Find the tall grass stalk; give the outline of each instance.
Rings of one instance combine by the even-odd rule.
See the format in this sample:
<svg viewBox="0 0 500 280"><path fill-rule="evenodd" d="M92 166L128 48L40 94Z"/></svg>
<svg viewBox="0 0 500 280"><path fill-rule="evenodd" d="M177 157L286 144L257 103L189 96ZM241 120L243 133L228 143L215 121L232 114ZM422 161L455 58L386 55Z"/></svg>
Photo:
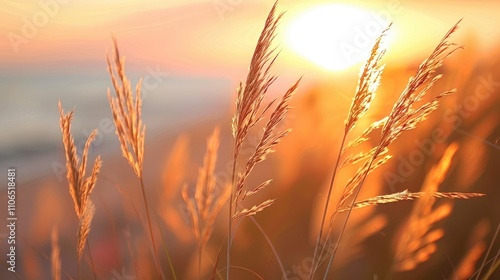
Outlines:
<svg viewBox="0 0 500 280"><path fill-rule="evenodd" d="M95 207L90 197L90 195L96 184L97 179L102 163L100 156L97 156L92 169L91 175L88 177L85 176L87 164L88 153L92 142L96 137L97 131L95 130L90 134L83 149L81 158L78 156L74 139L71 133L71 123L75 112L71 111L65 115L60 100L58 104L60 119L60 125L65 153L66 159L66 175L69 187L69 191L72 198L76 215L79 221L79 225L77 235L77 243L78 275L80 272L80 262L86 244L88 244L87 238L90 231L92 221L95 211ZM92 268L95 278L95 271L92 263Z"/></svg>
<svg viewBox="0 0 500 280"><path fill-rule="evenodd" d="M283 138L289 134L290 129L281 130L279 126L285 118L290 108L289 103L298 86L300 79L288 89L274 108L265 125L260 139L252 155L246 160L246 164L238 174L238 161L240 157L240 150L250 130L265 118L265 113L269 111L277 100L272 101L264 105L263 102L269 88L273 84L277 77L269 73L277 57L275 50L271 47L276 34L276 30L283 13L276 15L277 0L269 13L253 54L248 75L245 84L241 83L237 90L236 109L232 122L232 133L234 140L234 147L232 163L231 187L229 200L228 219L228 234L226 256L226 278L230 280L231 258L230 252L233 238L232 228L234 219L252 216L275 203L275 199L269 199L248 208L241 209L240 205L249 197L263 190L270 184L271 180L267 180L250 190L245 190L246 180L256 165L265 160L270 153L274 152L274 148Z"/></svg>
<svg viewBox="0 0 500 280"><path fill-rule="evenodd" d="M459 48L448 49L455 45L448 42L449 37L458 29L459 20L448 32L428 58L420 65L415 76L411 78L408 84L396 102L387 119L382 129L380 141L371 157L362 170L361 176L357 176L358 179L353 189L343 190L351 199L351 204L345 219L324 275L324 279L327 278L330 268L343 236L348 222L358 196L367 176L373 168L378 166L376 159L387 151L388 146L404 132L415 128L418 123L426 119L429 114L436 110L440 99L454 91L447 91L440 94L431 101L424 104L417 108L412 108L414 104L421 100L428 91L441 76L435 74L436 70L441 67L445 59Z"/></svg>
<svg viewBox="0 0 500 280"><path fill-rule="evenodd" d="M116 133L120 143L122 154L134 171L140 182L140 186L143 200L145 207L149 237L149 241L158 276L164 279L163 273L161 269L155 242L151 221L151 217L147 195L145 190L143 174L143 168L145 132L145 126L142 122L142 99L141 95L142 79L136 84L135 95L131 87L131 84L125 73L125 63L124 59L120 54L117 43L115 38L113 38L114 48L114 64L111 58L107 55L107 60L108 70L115 92L116 97L112 97L108 88L108 98L116 129Z"/></svg>
<svg viewBox="0 0 500 280"><path fill-rule="evenodd" d="M213 226L217 216L229 196L229 187L225 185L217 186L215 172L215 168L217 161L219 146L219 128L215 128L207 143L207 148L203 162L203 166L199 170L197 182L193 193L189 192L187 185L183 185L182 196L186 205L191 224L192 230L196 239L198 247L198 279L201 279L202 255L203 251L209 240L213 231Z"/></svg>
<svg viewBox="0 0 500 280"><path fill-rule="evenodd" d="M368 110L372 101L375 96L375 92L380 82L383 66L379 65L382 58L386 51L383 45L383 39L389 29L390 26L383 31L376 41L371 51L369 59L361 69L357 89L347 116L344 130L338 154L330 182L321 220L320 228L313 256L313 263L309 275L309 279L313 279L316 271L323 256L323 250L318 252L319 247L323 237L324 228L328 211L330 206L330 202L334 184L340 161L346 149L345 143L349 133L355 126L357 122ZM370 129L366 130L358 139L363 139L373 130L374 124ZM348 147L359 144L363 140L358 140L359 143L354 142L349 143ZM375 122L375 127L379 124Z"/></svg>

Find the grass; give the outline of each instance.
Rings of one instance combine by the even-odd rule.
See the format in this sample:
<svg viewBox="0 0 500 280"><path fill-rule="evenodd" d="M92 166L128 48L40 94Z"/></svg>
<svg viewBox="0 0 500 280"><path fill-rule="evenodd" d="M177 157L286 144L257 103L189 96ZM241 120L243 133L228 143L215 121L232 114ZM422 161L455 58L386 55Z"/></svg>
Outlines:
<svg viewBox="0 0 500 280"><path fill-rule="evenodd" d="M113 98L108 89L108 98L113 118L123 157L127 160L140 182L141 192L146 212L146 220L151 244L150 244L153 257L158 274L161 279L166 279L161 269L151 219L150 208L144 184L143 170L144 168L144 156L145 126L142 122L142 99L141 94L142 80L136 86L135 94L125 73L125 63L124 58L120 55L117 42L114 38L114 62L107 56L108 71L117 97Z"/></svg>
<svg viewBox="0 0 500 280"><path fill-rule="evenodd" d="M403 90L387 115L362 127L362 119L372 110L376 92L381 83L384 67L381 62L386 51L383 40L391 26L383 31L372 48L370 57L361 69L357 87L345 120L340 144L326 193L325 204L321 208L316 240L312 252L299 252L306 255L312 253L311 264L300 279L338 279L331 271L349 228L348 224L353 213L363 208L411 200L415 200L403 234L397 239L387 278L395 277L401 272L412 271L430 259L438 250L437 242L446 236L444 230L440 228L440 222L449 217L453 207L451 202L435 206L437 200L456 200L476 198L485 195L477 192L439 191L440 187L448 178L455 154L460 150L460 143L449 144L441 158L426 175L420 191L402 191L375 195L360 199L369 175L382 168L392 157L389 150L398 138L424 121L437 109L442 99L455 91L445 90L429 97L431 91L443 76L439 72L448 57L460 48L449 41L458 28L458 22L450 30L428 57L420 65ZM221 137L220 127L215 128L208 139L204 159L198 171L196 184L192 190L186 182L181 192L192 233L197 244L197 279L206 277L205 263L213 266L211 279L264 279L255 270L233 264L233 241L239 238L236 228L243 227L240 232L246 239L244 220L250 217L270 245L279 265L283 279L288 277L270 237L253 216L266 216L266 210L276 202L276 198L266 198L263 192L275 185L271 179L250 180L257 166L262 165L292 131L285 122L301 80L296 81L279 98L269 100L268 93L277 77L271 74L278 55L273 47L276 31L283 14L277 12L277 1L269 13L254 51L246 81L239 86L236 93L236 108L231 122L232 148L230 180L220 181L216 174ZM108 90L108 98L122 154L139 180L146 217L143 229L147 233L151 256L156 272L147 275L153 279L170 279L158 249L163 248L173 277L177 275L169 250L171 240L164 237L159 220L147 195L144 182L145 126L142 121L141 81L133 90L125 72L125 62L114 39L114 55L107 57L108 69L115 93L114 98ZM99 156L95 160L90 177L85 176L89 148L96 134L90 134L80 159L77 154L71 131L72 112L65 114L59 103L60 121L66 158L67 174L69 189L79 223L77 238L78 271L90 230L95 208L90 196L95 186L102 163ZM216 254L210 245L217 221L225 207L227 212L225 244L220 244ZM61 279L61 254L56 230L52 238L52 279ZM488 269L486 261L494 243L494 238L476 275L490 278L499 265L497 253ZM464 262L470 269L460 269L459 277L471 277L472 269L484 250L471 251ZM257 129L257 140L248 156L240 151ZM347 168L358 168L345 182L340 182L338 173ZM90 269L97 280L96 270L89 248ZM162 234L161 245L155 240L155 228ZM134 256L133 244L127 239L129 254ZM339 225L334 221L343 218ZM134 209L140 218L139 211ZM225 266L223 255L225 250Z"/></svg>
<svg viewBox="0 0 500 280"><path fill-rule="evenodd" d="M80 159L77 153L73 138L71 134L71 123L73 116L73 111L65 114L59 101L60 122L60 126L62 133L66 159L67 178L69 187L69 191L73 200L75 211L79 221L79 225L77 235L77 244L78 266L80 268L80 262L90 230L91 224L95 211L95 207L90 197L90 195L96 184L97 179L102 163L99 156L95 160L90 177L85 177L88 153L91 142L95 139L96 131L93 131L89 136L86 142ZM89 253L90 258L92 262L92 255ZM95 273L93 278L96 278Z"/></svg>
<svg viewBox="0 0 500 280"><path fill-rule="evenodd" d="M209 240L213 230L213 225L219 212L226 202L229 196L230 189L227 185L221 188L217 188L216 184L216 180L214 172L217 159L217 155L219 147L219 129L215 128L207 144L207 149L202 168L200 168L194 193L190 195L187 185L183 186L182 195L187 207L192 228L194 234L198 244L198 268L199 276L201 275L202 253Z"/></svg>

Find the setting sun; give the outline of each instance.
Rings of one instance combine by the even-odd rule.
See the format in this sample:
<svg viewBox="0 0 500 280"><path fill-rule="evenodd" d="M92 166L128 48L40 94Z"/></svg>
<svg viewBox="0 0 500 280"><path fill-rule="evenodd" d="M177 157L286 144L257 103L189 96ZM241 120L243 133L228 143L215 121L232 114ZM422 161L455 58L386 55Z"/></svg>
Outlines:
<svg viewBox="0 0 500 280"><path fill-rule="evenodd" d="M336 71L345 69L353 65L366 59L375 40L385 28L388 24L386 19L368 11L358 7L335 4L329 4L316 7L309 10L300 15L290 24L287 34L287 40L292 49L299 54L318 65L328 70Z"/></svg>

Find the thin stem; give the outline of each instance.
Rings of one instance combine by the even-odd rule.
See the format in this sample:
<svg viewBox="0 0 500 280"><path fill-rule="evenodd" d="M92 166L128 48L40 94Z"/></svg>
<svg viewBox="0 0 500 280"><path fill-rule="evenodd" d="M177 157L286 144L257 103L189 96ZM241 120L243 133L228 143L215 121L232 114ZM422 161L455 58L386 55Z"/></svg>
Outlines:
<svg viewBox="0 0 500 280"><path fill-rule="evenodd" d="M233 205L234 187L235 179L236 167L237 157L238 153L235 153L233 161L232 174L232 181L230 194L229 203L229 209L228 213L229 213L228 231L227 248L226 255L227 261L226 259L227 264L226 269L226 279L229 280L230 278L230 251L232 239L232 227Z"/></svg>
<svg viewBox="0 0 500 280"><path fill-rule="evenodd" d="M156 249L153 232L152 229L148 203L147 200L144 184L142 176L139 177L140 180L142 194L145 206L147 218L147 222L149 230L150 237L153 251L153 257L157 271L162 280L164 278L159 266L158 253L157 255Z"/></svg>
<svg viewBox="0 0 500 280"><path fill-rule="evenodd" d="M343 224L342 229L340 233L329 261L327 268L324 275L324 280L326 280L326 278L328 274L335 255L340 243L344 233L353 208L357 198L363 185L365 180L369 173L370 169L378 155L381 151L380 144L379 144L377 149L372 157L362 178L357 188L350 207L345 220Z"/></svg>
<svg viewBox="0 0 500 280"><path fill-rule="evenodd" d="M286 272L282 263L275 248L272 243L268 236L265 232L263 228L259 225L255 218L251 216L249 216L249 217L256 226L261 232L269 245L272 251L275 256L278 263L283 274L285 278L285 280L287 280Z"/></svg>
<svg viewBox="0 0 500 280"><path fill-rule="evenodd" d="M333 189L334 182L336 177L337 171L342 153L343 148L347 137L347 130L343 136L340 147L335 165L331 179L324 209L318 238L315 247L313 257L313 264L310 272L309 279L313 279L316 268L316 259L318 251L319 246L322 239L323 235L324 226L329 206L331 196ZM319 267L319 262L318 265Z"/></svg>
<svg viewBox="0 0 500 280"><path fill-rule="evenodd" d="M200 244L198 247L198 280L202 279L201 278L201 271L202 255L202 248Z"/></svg>
<svg viewBox="0 0 500 280"><path fill-rule="evenodd" d="M486 263L486 261L489 255L494 244L498 234L500 230L500 224L498 225L492 240L481 265L477 274L476 279L477 280L478 280L482 271L483 267L485 267Z"/></svg>
<svg viewBox="0 0 500 280"><path fill-rule="evenodd" d="M316 270L326 261L328 256L331 253L327 251L325 255L324 254L325 250L328 250L330 247L332 242L331 239L331 235L333 228L334 223L337 216L337 212L334 212L331 218L330 219L328 230L326 234L327 238L325 239L325 243L322 247L321 245L321 250L318 255L316 260L315 258L314 262L315 261L317 260L318 263L316 267ZM313 278L309 279L312 280L312 279Z"/></svg>
<svg viewBox="0 0 500 280"><path fill-rule="evenodd" d="M87 247L89 255L91 265L94 278L94 280L97 280L97 276L96 276L94 264L91 252L90 247L88 240L88 239L86 240L87 246Z"/></svg>
<svg viewBox="0 0 500 280"><path fill-rule="evenodd" d="M485 280L491 279L491 277L496 270L500 267L500 260L496 260L498 261L494 262L486 274L482 279Z"/></svg>
<svg viewBox="0 0 500 280"><path fill-rule="evenodd" d="M177 276L176 276L173 264L169 253L167 248L166 243L163 237L163 234L160 228L160 237L162 241L163 247L164 250L167 257L167 258L169 265L174 280L177 280ZM157 224L159 224L159 221L157 221Z"/></svg>
<svg viewBox="0 0 500 280"><path fill-rule="evenodd" d="M220 245L219 248L215 262L211 261L211 263L213 267L212 276L209 277L208 280L214 279L217 277L222 280L224 280L222 277L222 273L225 269L225 267L219 270L218 271L217 267L222 249L222 247L225 242L226 241L222 240Z"/></svg>

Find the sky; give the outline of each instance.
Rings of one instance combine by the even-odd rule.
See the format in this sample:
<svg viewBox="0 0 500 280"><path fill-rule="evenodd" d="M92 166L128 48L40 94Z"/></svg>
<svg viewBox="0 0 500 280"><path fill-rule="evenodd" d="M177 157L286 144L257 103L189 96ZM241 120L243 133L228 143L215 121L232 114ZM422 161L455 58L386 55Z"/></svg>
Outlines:
<svg viewBox="0 0 500 280"><path fill-rule="evenodd" d="M58 124L57 103L60 99L66 109L76 107L75 131L81 131L94 126L109 115L105 90L111 86L106 67L105 54L112 46L112 35L117 39L121 53L126 56L126 71L134 83L141 77L148 81L145 91L145 122L150 124L151 131L177 123L194 123L205 115L228 111L238 81L244 79L253 50L266 16L273 2L257 0L169 0L165 1L143 0L27 0L23 1L1 0L0 8L0 129L10 132L0 136L0 162L57 148L60 135ZM282 84L304 75L303 85L317 83L335 74L332 67L321 65L330 60L329 52L339 55L341 42L356 47L356 40L364 40L357 32L379 34L388 22L393 21L386 62L394 66L403 65L429 53L450 27L462 18L461 29L456 38L459 43L474 39L476 52L486 54L498 44L500 36L498 17L499 1L435 1L395 0L371 1L281 0L279 9L286 12L276 38L277 47L281 53L275 68ZM353 14L342 12L322 18L315 14L308 16L319 21L298 24L298 19L306 17L307 11L335 9L343 5L359 12ZM352 66L345 71L350 75L358 71L361 61L358 56ZM368 43L363 43L366 52L372 46ZM379 35L367 35L373 40ZM293 26L302 32L291 31ZM322 45L324 50L313 49Z"/></svg>
<svg viewBox="0 0 500 280"><path fill-rule="evenodd" d="M3 69L21 68L25 70L43 68L61 69L69 65L76 67L102 67L104 53L110 45L111 33L116 37L131 63L160 63L182 74L225 75L248 61L248 53L252 50L264 19L273 1L225 0L186 1L120 0L104 1L58 0L19 1L3 0L0 5L2 21L0 27L0 61ZM496 16L500 8L496 1L427 1L395 0L373 1L313 1L282 0L279 8L287 11L282 26L284 37L291 22L307 9L326 3L348 4L356 8L361 8L373 13L387 13L394 22L397 35L395 49L405 49L405 51L395 51L390 55L397 57L405 54L413 56L415 51L409 50L412 44L419 42L423 45L439 39L446 30L463 17L463 34L472 34L479 37L479 41L498 41L499 34ZM296 64L300 61L285 42L282 46L286 60ZM346 26L324 27L318 31L326 37L337 28Z"/></svg>

